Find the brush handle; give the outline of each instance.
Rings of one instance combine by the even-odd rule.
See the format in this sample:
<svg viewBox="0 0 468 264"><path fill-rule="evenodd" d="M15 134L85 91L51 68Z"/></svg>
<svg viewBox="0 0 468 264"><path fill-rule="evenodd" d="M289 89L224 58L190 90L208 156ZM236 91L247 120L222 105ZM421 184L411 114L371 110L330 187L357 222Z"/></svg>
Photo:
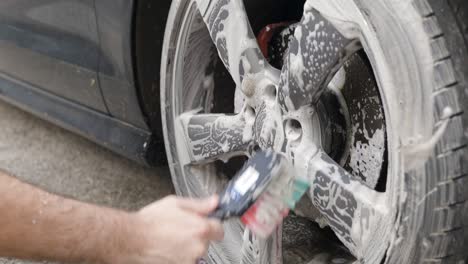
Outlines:
<svg viewBox="0 0 468 264"><path fill-rule="evenodd" d="M216 209L216 210L209 214L208 217L209 218L221 220L225 220L226 219L225 216L224 212L222 210Z"/></svg>

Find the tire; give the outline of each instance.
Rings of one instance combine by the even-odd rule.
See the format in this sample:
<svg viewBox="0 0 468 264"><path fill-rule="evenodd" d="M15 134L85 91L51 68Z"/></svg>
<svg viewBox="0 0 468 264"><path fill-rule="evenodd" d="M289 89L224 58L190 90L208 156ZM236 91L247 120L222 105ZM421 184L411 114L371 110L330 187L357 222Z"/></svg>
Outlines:
<svg viewBox="0 0 468 264"><path fill-rule="evenodd" d="M361 39L376 81L385 114L387 163L385 169L386 192L388 196L389 216L378 228L370 229L372 245L353 255L360 262L377 263L468 263L468 144L468 11L468 2L461 0L431 0L377 1L308 0L310 4L337 26L340 21L359 26ZM204 165L188 169L182 161L186 159L185 144L178 128L182 113L193 111L192 105L204 105L208 112L237 100L232 96L223 93L235 84L225 78L226 72L217 73L218 66L203 57L217 57L209 35L196 11L192 0L175 0L170 11L165 34L161 68L161 109L167 156L175 189L180 196L202 196L218 191L223 184L212 178L219 172L218 165ZM262 241L251 237L238 222L232 221L225 224L226 240L211 247L209 261L213 263L239 263L239 251L257 251L247 253L259 263L282 263L283 253L281 249L282 233L280 227L269 240ZM340 250L334 248L328 256L311 249L314 253L309 261L320 260L328 262L344 261ZM292 9L297 1L277 1L275 8L265 8L264 14ZM198 85L213 85L222 83L224 92L203 92L188 87ZM255 31L268 23L261 15L250 20ZM269 2L258 1L247 6L247 11L255 10ZM318 231L313 234L322 239L323 243L335 243ZM244 246L233 237L242 237L242 231L244 236ZM188 56L186 52L195 50L197 54ZM231 113L239 113L235 106Z"/></svg>
<svg viewBox="0 0 468 264"><path fill-rule="evenodd" d="M468 2L459 1L415 0L413 4L421 16L425 31L430 40L434 69L434 84L433 88L434 114L435 120L439 120L444 107L449 106L454 109L454 113L451 117L449 125L444 135L436 147L434 153L426 164L424 171L426 179L414 182L414 189L420 188L420 194L408 199L405 203L406 208L402 216L403 221L400 230L400 237L411 236L414 242L408 243L402 243L393 250L394 254L389 254L389 263L396 263L406 261L410 263L461 263L468 262L468 206L468 169L466 165L468 158L468 151L466 143L468 119L467 113L468 101Z"/></svg>

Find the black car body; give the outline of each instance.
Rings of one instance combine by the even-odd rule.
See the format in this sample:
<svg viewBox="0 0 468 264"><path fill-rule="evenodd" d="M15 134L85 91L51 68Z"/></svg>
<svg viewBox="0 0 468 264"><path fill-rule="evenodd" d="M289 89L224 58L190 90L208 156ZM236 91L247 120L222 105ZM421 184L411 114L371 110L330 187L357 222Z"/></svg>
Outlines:
<svg viewBox="0 0 468 264"><path fill-rule="evenodd" d="M40 0L36 1L16 0L2 0L0 4L0 94L1 98L41 117L82 135L101 145L134 160L149 165L165 161L160 123L159 96L159 74L160 56L166 18L171 1L87 0Z"/></svg>

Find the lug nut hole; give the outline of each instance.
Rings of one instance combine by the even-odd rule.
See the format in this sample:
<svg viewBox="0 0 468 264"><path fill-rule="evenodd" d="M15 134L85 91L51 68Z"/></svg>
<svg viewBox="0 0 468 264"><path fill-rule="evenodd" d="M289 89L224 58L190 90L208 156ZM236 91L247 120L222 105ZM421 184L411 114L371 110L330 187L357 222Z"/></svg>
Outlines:
<svg viewBox="0 0 468 264"><path fill-rule="evenodd" d="M245 115L250 118L255 118L256 114L256 113L254 108L250 106L246 106L245 111Z"/></svg>
<svg viewBox="0 0 468 264"><path fill-rule="evenodd" d="M272 85L269 85L265 87L265 95L272 100L276 100L277 93L277 89L276 86Z"/></svg>
<svg viewBox="0 0 468 264"><path fill-rule="evenodd" d="M261 150L261 149L259 145L255 145L253 148L253 151L256 152Z"/></svg>
<svg viewBox="0 0 468 264"><path fill-rule="evenodd" d="M302 126L298 120L293 119L289 119L288 121L287 119L285 126L285 130L286 138L291 141L295 141L300 139L302 135Z"/></svg>

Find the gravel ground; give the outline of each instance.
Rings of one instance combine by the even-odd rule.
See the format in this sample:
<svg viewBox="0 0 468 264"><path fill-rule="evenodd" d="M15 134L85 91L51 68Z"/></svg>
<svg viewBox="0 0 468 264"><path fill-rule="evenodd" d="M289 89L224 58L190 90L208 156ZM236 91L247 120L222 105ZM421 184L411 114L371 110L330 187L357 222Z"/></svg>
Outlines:
<svg viewBox="0 0 468 264"><path fill-rule="evenodd" d="M146 168L110 152L83 138L37 118L0 101L0 167L27 182L31 183L51 192L60 194L75 198L79 200L124 209L136 209L174 192L167 167L155 168ZM34 262L0 259L0 264L36 264Z"/></svg>

